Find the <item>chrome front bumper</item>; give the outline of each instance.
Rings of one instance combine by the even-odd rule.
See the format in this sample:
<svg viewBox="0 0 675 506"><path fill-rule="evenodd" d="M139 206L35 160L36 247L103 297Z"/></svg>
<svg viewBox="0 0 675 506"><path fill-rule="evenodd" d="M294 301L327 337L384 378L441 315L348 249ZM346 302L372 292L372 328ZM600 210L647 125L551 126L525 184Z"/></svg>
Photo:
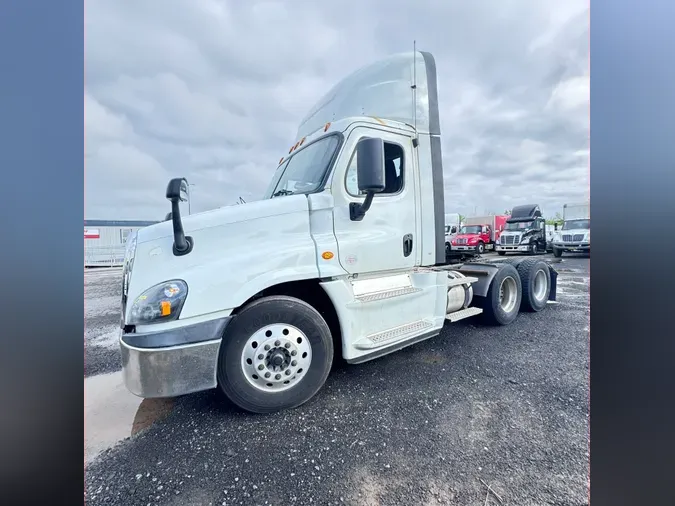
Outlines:
<svg viewBox="0 0 675 506"><path fill-rule="evenodd" d="M582 242L580 243L553 243L553 248L566 252L585 252L590 251L590 242Z"/></svg>
<svg viewBox="0 0 675 506"><path fill-rule="evenodd" d="M145 334L129 333L122 333L120 337L123 377L127 389L135 395L145 398L173 397L215 388L217 383L218 354L223 333L231 318L227 317L178 328Z"/></svg>
<svg viewBox="0 0 675 506"><path fill-rule="evenodd" d="M502 245L496 245L495 248L496 251L514 252L517 251L528 251L529 249L529 245L525 244L527 245L510 245L506 246Z"/></svg>

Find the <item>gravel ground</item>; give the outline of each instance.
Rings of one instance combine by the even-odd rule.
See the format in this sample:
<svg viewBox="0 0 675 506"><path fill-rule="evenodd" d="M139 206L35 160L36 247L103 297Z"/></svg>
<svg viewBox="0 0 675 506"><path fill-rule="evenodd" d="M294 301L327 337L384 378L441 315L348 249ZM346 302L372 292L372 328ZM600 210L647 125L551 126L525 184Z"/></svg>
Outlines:
<svg viewBox="0 0 675 506"><path fill-rule="evenodd" d="M587 505L589 394L589 259L567 257L558 265L560 302L535 315L524 313L508 328L483 327L467 321L447 325L440 336L372 362L354 366L337 364L323 389L307 404L295 410L267 416L241 414L215 391L176 398L168 415L100 455L86 470L86 499L89 505L231 505L332 504L373 505L500 504L482 482L488 483L506 505ZM119 369L119 356L106 337L117 323L118 278L107 273L88 276L87 301L86 375Z"/></svg>
<svg viewBox="0 0 675 506"><path fill-rule="evenodd" d="M85 271L85 300L84 304L85 316L85 358L84 377L93 375L121 370L121 365L118 344L118 334L120 327L121 269L93 269Z"/></svg>

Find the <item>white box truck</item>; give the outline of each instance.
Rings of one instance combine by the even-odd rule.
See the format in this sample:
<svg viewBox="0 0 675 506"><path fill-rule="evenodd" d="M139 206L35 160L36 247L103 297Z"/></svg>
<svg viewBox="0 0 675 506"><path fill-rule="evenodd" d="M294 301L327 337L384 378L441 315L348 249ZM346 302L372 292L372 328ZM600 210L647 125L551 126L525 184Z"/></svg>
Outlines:
<svg viewBox="0 0 675 506"><path fill-rule="evenodd" d="M343 79L314 106L299 126L297 137L278 165L263 200L181 217L180 203L187 198L187 180L171 179L165 195L171 203L171 220L142 229L129 241L123 269L121 343L124 382L131 392L144 398L176 396L218 387L232 402L247 411L265 413L296 407L313 397L325 383L335 357L356 364L382 356L439 334L444 324L479 315L494 325L510 325L521 311L541 311L556 295L556 271L543 261L534 258L510 263L466 263L455 267L445 264L444 189L436 69L433 56L423 51L390 56Z"/></svg>
<svg viewBox="0 0 675 506"><path fill-rule="evenodd" d="M590 202L582 202L584 203L566 204L563 207L563 227L554 234L553 243L553 252L555 257L561 257L564 252L581 253L586 253L590 254Z"/></svg>

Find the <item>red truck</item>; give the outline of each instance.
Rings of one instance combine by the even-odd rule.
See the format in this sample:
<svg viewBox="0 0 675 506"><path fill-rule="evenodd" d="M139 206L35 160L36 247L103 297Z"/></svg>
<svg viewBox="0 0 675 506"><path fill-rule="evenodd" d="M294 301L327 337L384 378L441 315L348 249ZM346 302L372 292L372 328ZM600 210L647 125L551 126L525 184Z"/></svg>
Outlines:
<svg viewBox="0 0 675 506"><path fill-rule="evenodd" d="M467 251L472 251L478 254L482 254L486 250L490 250L494 249L494 245L504 228L506 221L509 217L505 215L492 215L490 216L471 217L465 219L464 224L460 229L457 235L452 239L451 246L452 250Z"/></svg>

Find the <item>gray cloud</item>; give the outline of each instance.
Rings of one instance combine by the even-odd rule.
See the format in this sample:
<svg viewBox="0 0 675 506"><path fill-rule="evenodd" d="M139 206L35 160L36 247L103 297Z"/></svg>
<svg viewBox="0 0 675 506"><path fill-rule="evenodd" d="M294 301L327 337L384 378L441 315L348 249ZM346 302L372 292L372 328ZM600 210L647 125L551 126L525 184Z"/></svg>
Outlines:
<svg viewBox="0 0 675 506"><path fill-rule="evenodd" d="M437 60L445 171L446 209L463 213L501 211L519 203L539 202L550 215L561 210L563 203L588 197L589 126L589 18L587 0L487 0L479 3L461 2L383 0L327 2L294 1L120 0L87 4L85 45L86 73L85 108L86 154L85 192L86 218L155 219L168 212L163 190L169 177L186 176L193 184L193 210L199 211L232 204L241 195L248 201L260 197L279 160L294 139L298 123L317 99L344 74L385 55L411 49L415 38L419 48L432 52Z"/></svg>

